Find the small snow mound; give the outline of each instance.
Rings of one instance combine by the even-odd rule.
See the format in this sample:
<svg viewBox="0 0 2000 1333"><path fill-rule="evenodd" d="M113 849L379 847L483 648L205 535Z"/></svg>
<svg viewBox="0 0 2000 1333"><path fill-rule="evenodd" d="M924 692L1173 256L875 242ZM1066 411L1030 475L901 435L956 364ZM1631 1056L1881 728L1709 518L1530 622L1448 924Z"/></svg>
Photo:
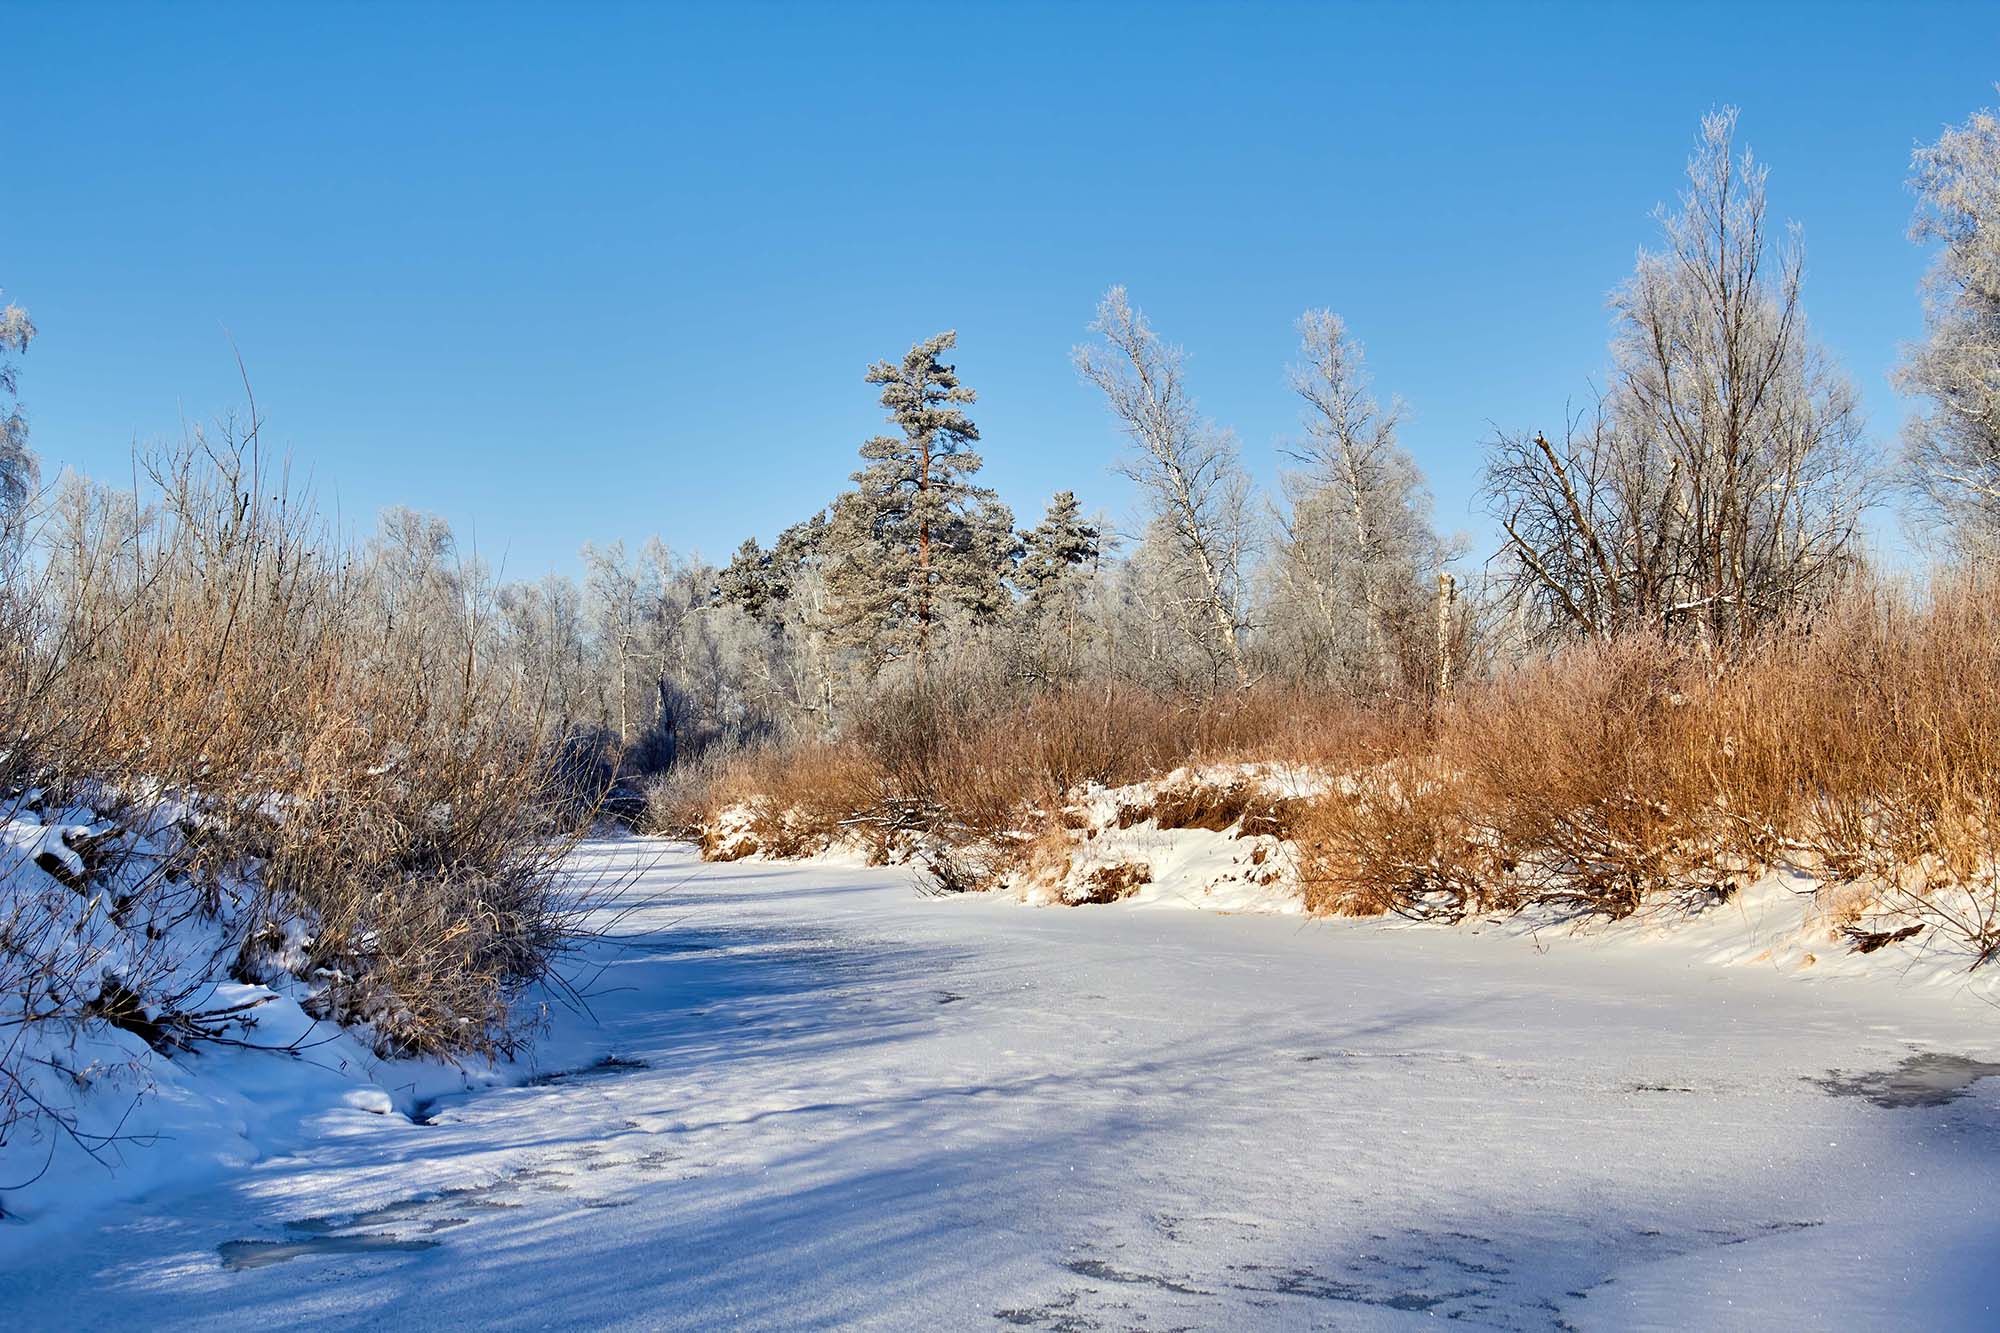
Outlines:
<svg viewBox="0 0 2000 1333"><path fill-rule="evenodd" d="M757 855L764 849L757 829L772 818L770 798L758 797L724 807L702 831L701 853L704 860L719 862L733 861Z"/></svg>
<svg viewBox="0 0 2000 1333"><path fill-rule="evenodd" d="M1325 777L1297 765L1235 764L1180 768L1159 779L1113 788L1091 785L1063 810L1054 828L1032 843L1000 881L1027 902L1046 905L1121 904L1231 912L1302 913L1294 856L1285 837L1298 803L1326 788Z"/></svg>
<svg viewBox="0 0 2000 1333"><path fill-rule="evenodd" d="M0 1216L31 1225L0 1229L0 1260L110 1201L254 1162L321 1113L349 1110L387 1116L398 1108L390 1086L411 1096L459 1078L459 1071L434 1060L380 1058L367 1027L314 1016L326 977L308 966L314 927L261 890L262 865L246 857L209 876L187 873L188 848L203 837L203 816L189 804L157 792L92 791L64 806L30 789L0 798L0 1032Z"/></svg>

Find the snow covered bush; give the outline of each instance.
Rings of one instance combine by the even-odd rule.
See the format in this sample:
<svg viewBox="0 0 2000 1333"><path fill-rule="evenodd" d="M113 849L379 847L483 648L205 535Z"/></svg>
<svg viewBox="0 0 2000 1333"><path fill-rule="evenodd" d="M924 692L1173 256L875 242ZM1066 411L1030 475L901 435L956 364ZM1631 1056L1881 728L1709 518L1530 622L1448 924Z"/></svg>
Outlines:
<svg viewBox="0 0 2000 1333"><path fill-rule="evenodd" d="M1276 756L1342 766L1404 725L1399 711L1370 711L1309 691L1272 688L1203 703L1118 684L1036 689L970 672L958 675L938 667L927 684L893 678L860 706L848 734L837 740L781 743L740 751L716 765L697 767L652 789L652 825L697 835L710 856L799 855L847 838L884 857L917 835L958 845L998 840L1019 842L1039 836L1078 792L1157 778L1195 760ZM1164 799L1223 803L1204 817L1230 823L1256 803L1261 821L1276 822L1282 809L1251 789L1209 792L1199 785Z"/></svg>
<svg viewBox="0 0 2000 1333"><path fill-rule="evenodd" d="M166 792L130 795L92 784L74 784L68 798L43 788L11 791L0 805L0 1033L0 1149L24 1115L52 1122L47 1132L71 1137L93 1153L105 1144L79 1118L75 1104L84 1090L106 1082L144 1083L136 1061L110 1056L118 1047L91 1038L90 1029L118 1029L161 1056L241 1033L250 1006L220 992L244 939L264 917L255 873L191 874L203 836L200 815Z"/></svg>
<svg viewBox="0 0 2000 1333"><path fill-rule="evenodd" d="M651 817L656 827L695 826L705 856L713 860L732 860L756 854L782 858L808 855L829 849L851 826L859 836L878 827L885 794L882 772L860 748L849 744L805 744L792 747L763 749L736 756L718 768L701 774L699 786L660 783L649 789Z"/></svg>
<svg viewBox="0 0 2000 1333"><path fill-rule="evenodd" d="M306 501L256 464L254 426L242 436L201 437L147 460L148 488L132 495L71 479L31 512L23 549L0 587L0 1097L0 1141L23 1113L60 1116L82 1084L51 1075L50 1052L120 1027L160 1054L238 1033L237 1015L214 1001L229 986L281 987L311 1013L355 1031L380 1054L492 1055L512 1050L537 1020L516 1003L528 984L547 975L574 926L557 865L587 817L563 779L558 730L538 711L536 683L488 664L482 592L433 527L394 518L364 550L344 549Z"/></svg>
<svg viewBox="0 0 2000 1333"><path fill-rule="evenodd" d="M1194 706L1110 685L1009 695L964 679L924 697L905 685L878 697L846 740L746 752L679 797L711 856L811 854L848 841L878 858L911 856L954 889L1009 886L1051 903L1090 900L1091 880L1147 867L1142 899L1185 892L1207 903L1246 903L1281 882L1308 911L1444 918L1534 906L1615 919L1641 912L1699 913L1774 872L1817 887L1824 916L1862 941L1917 925L1979 962L2000 955L2000 659L2000 573L1969 565L1917 593L1863 580L1816 613L1770 630L1732 656L1640 631L1533 654L1461 683L1449 701L1370 702L1268 687ZM1277 789L1253 774L1259 761L1314 778Z"/></svg>
<svg viewBox="0 0 2000 1333"><path fill-rule="evenodd" d="M1917 926L1975 961L2000 956L2000 662L2000 573L1975 563L1936 575L1922 591L1857 576L1838 596L1760 632L1734 649L1639 629L1522 652L1460 678L1449 698L1359 697L1274 683L1198 699L1158 694L1115 680L1044 686L1009 677L996 661L935 659L927 676L887 671L833 739L749 749L672 784L672 825L698 831L710 857L791 856L850 846L875 859L914 859L952 891L1007 886L1052 903L1089 898L1088 876L1146 865L1140 902L1184 892L1205 903L1249 901L1274 872L1308 911L1448 918L1533 907L1603 918L1695 915L1774 875L1818 888L1816 910L1864 939ZM1260 763L1317 775L1310 793L1278 792L1227 775L1226 766ZM1254 864L1244 834L1273 840Z"/></svg>

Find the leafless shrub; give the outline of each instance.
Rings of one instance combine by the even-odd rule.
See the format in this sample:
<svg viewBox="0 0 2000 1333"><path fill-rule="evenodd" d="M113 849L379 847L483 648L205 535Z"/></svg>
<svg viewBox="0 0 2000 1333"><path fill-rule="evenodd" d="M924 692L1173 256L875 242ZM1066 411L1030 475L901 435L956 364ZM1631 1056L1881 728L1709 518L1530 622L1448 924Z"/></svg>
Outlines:
<svg viewBox="0 0 2000 1333"><path fill-rule="evenodd" d="M1716 796L1701 770L1713 744L1727 742L1707 727L1706 686L1686 655L1649 635L1636 635L1608 644L1583 643L1545 663L1518 670L1469 700L1451 718L1453 760L1470 774L1480 821L1512 860L1512 892L1529 900L1569 903L1613 916L1625 916L1650 900L1685 891L1709 892L1730 881L1732 870L1717 839Z"/></svg>
<svg viewBox="0 0 2000 1333"><path fill-rule="evenodd" d="M305 496L259 460L254 423L239 435L226 427L142 459L146 487L128 496L72 479L31 513L0 594L0 813L91 807L104 826L68 836L47 870L51 890L11 892L0 925L0 996L28 1022L146 1023L149 1042L207 1036L215 1014L181 1008L164 944L120 961L115 994L99 983L104 947L63 900L104 887L112 923L164 942L188 915L218 916L226 883L259 885L263 900L231 918L245 931L237 966L250 974L271 966L270 923L299 919L311 937L302 968L325 1017L368 1023L381 1050L461 1055L508 1052L535 1020L515 1006L525 984L544 977L578 923L560 888L559 861L591 813L561 776L532 684L489 670L479 650L488 625L476 582L440 546L416 563L379 544L357 555L332 537Z"/></svg>
<svg viewBox="0 0 2000 1333"><path fill-rule="evenodd" d="M1272 795L1262 784L1242 779L1212 780L1188 778L1163 787L1144 800L1120 806L1116 820L1118 828L1129 828L1149 820L1162 829L1238 830L1240 836L1285 836L1300 802Z"/></svg>
<svg viewBox="0 0 2000 1333"><path fill-rule="evenodd" d="M1921 600L1883 586L1856 590L1798 651L1795 665L1769 693L1790 712L1800 754L1800 837L1831 873L1875 883L1880 909L1913 918L1968 949L1979 963L2000 954L2000 670L1993 646L2000 631L2000 572L1974 563L1935 578Z"/></svg>
<svg viewBox="0 0 2000 1333"><path fill-rule="evenodd" d="M1476 820L1466 778L1433 758L1397 756L1354 775L1329 792L1304 804L1294 828L1299 877L1308 911L1336 915L1376 915L1391 913L1423 919L1454 919L1495 902L1503 883L1499 858L1490 850Z"/></svg>
<svg viewBox="0 0 2000 1333"><path fill-rule="evenodd" d="M713 859L730 859L754 853L783 858L822 852L840 837L847 820L879 810L888 794L882 769L858 746L850 742L814 742L750 750L725 760L705 779L695 774L678 799L688 802L679 808L698 817L703 853ZM727 810L735 821L725 828L716 818ZM664 807L657 820L672 818L672 807Z"/></svg>

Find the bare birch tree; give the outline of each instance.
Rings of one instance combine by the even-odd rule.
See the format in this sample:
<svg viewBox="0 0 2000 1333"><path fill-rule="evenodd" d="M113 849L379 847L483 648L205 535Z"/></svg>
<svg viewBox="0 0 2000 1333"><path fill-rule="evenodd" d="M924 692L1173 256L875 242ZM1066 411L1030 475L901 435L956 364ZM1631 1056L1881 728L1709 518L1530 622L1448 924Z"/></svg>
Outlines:
<svg viewBox="0 0 2000 1333"><path fill-rule="evenodd" d="M1540 433L1501 433L1490 442L1483 489L1504 536L1499 580L1526 613L1524 629L1531 637L1585 634L1603 638L1634 628L1663 626L1670 593L1671 547L1679 539L1666 482L1670 474L1657 455L1633 440L1620 438L1600 399L1587 415L1568 414L1559 445Z"/></svg>
<svg viewBox="0 0 2000 1333"><path fill-rule="evenodd" d="M1905 432L1904 477L1961 539L1986 545L2000 539L2000 117L1984 109L1915 153L1913 183L1920 200L1911 235L1918 242L1935 241L1941 245L1925 284L1926 339L1909 351L1897 377L1901 389L1931 399L1932 411L1910 422Z"/></svg>
<svg viewBox="0 0 2000 1333"><path fill-rule="evenodd" d="M1305 403L1304 435L1285 448L1304 468L1283 478L1291 510L1284 522L1275 570L1275 595L1284 603L1284 624L1271 626L1288 653L1302 653L1311 670L1343 685L1377 690L1398 684L1406 662L1430 655L1413 649L1415 638L1430 644L1429 591L1447 555L1429 520L1429 499L1415 463L1396 440L1402 404L1381 405L1371 394L1361 347L1334 312L1313 309L1298 320L1302 362L1289 371L1292 387Z"/></svg>
<svg viewBox="0 0 2000 1333"><path fill-rule="evenodd" d="M1105 294L1091 328L1103 345L1075 347L1072 358L1082 377L1101 391L1133 446L1120 469L1141 487L1153 518L1146 541L1164 546L1166 585L1176 602L1176 617L1205 652L1244 689L1253 682L1242 639L1248 629L1243 572L1254 538L1250 480L1241 465L1234 435L1201 418L1184 382L1182 350L1163 343L1119 285Z"/></svg>

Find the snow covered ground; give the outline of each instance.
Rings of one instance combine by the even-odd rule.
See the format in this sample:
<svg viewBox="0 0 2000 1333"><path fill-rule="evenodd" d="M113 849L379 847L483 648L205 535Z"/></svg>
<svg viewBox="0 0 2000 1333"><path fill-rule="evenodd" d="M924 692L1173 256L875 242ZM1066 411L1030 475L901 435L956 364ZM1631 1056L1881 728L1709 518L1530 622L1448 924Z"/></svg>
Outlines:
<svg viewBox="0 0 2000 1333"><path fill-rule="evenodd" d="M417 1120L330 1103L262 1155L69 1220L0 1223L0 1324L10 1327L502 1327L1393 1328L1446 1317L1500 1327L1992 1327L2000 1323L2000 1078L2000 1015L1973 990L1785 965L1718 964L1716 940L1624 930L1580 938L1475 925L1452 930L1107 906L1030 910L1006 894L940 901L915 894L910 870L838 862L701 864L675 845L629 839L588 847L579 869L634 868L617 937L594 946L593 1018L561 1013L540 1052L545 1078L420 1105Z"/></svg>

